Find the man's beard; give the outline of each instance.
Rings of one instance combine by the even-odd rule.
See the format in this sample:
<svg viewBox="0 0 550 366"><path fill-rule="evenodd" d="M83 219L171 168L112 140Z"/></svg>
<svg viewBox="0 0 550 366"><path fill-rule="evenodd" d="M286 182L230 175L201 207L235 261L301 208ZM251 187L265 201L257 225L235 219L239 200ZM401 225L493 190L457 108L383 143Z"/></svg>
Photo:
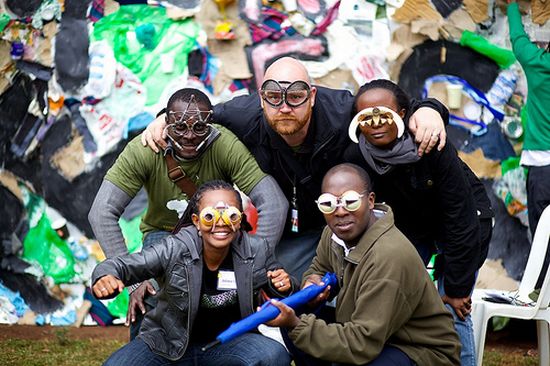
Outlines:
<svg viewBox="0 0 550 366"><path fill-rule="evenodd" d="M274 131L276 131L278 134L286 136L295 134L301 130L306 126L310 119L313 110L309 107L307 114L301 119L296 118L295 116L290 115L276 116L270 119L270 118L266 116L268 123Z"/></svg>

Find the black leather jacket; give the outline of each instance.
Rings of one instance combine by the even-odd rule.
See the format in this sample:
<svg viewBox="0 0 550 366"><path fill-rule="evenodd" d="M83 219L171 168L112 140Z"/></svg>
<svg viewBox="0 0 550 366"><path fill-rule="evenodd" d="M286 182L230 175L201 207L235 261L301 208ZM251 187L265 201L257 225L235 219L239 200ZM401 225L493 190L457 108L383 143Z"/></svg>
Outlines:
<svg viewBox="0 0 550 366"><path fill-rule="evenodd" d="M183 356L187 348L192 326L198 310L201 290L203 262L202 253L202 242L195 227L191 226L183 229L177 234L166 238L156 245L144 248L142 252L108 259L97 265L92 274L92 283L96 282L100 277L110 274L118 278L127 286L154 277L158 278L161 289L158 295L158 305L145 315L138 337L146 343L153 352L171 360L178 360ZM253 313L258 303L258 292L263 287L271 296L284 297L275 291L265 272L282 267L268 250L265 240L243 233L236 238L231 247L241 316L245 317ZM292 278L293 290L297 283Z"/></svg>

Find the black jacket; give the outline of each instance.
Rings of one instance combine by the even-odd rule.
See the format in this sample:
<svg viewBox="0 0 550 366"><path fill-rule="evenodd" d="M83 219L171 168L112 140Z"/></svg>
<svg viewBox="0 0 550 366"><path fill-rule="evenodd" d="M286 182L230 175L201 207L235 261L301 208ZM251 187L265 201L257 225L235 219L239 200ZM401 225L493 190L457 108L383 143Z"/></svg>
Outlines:
<svg viewBox="0 0 550 366"><path fill-rule="evenodd" d="M299 217L299 233L311 230L321 231L326 223L315 202L321 193L321 185L323 177L330 168L344 161L343 154L346 148L352 143L348 136L348 127L352 118L354 97L349 91L316 86L317 90L316 99L312 112L311 121L305 141L298 152L294 152L286 143L269 125L265 119L258 94L238 97L214 107L213 121L229 128L249 149L264 172L274 177L290 203L293 196L293 187L296 186L296 194ZM435 99L426 99L413 105L409 110L413 111L424 106L431 107L440 113L445 122L448 118L448 110ZM283 236L289 237L293 235L290 229L290 211Z"/></svg>
<svg viewBox="0 0 550 366"><path fill-rule="evenodd" d="M443 252L443 271L445 275L445 293L451 297L467 297L474 285L476 272L481 266L486 258L490 239L491 219L494 215L490 202L482 183L462 160L458 157L456 149L450 144L446 144L442 151L433 150L414 163L399 165L389 172L383 175L378 174L368 166L360 152L357 144L352 144L345 153L346 160L358 164L367 170L373 182L373 189L376 195L376 202L384 202L391 206L394 213L396 226L407 236L415 246L430 247L434 250L436 244Z"/></svg>
<svg viewBox="0 0 550 366"><path fill-rule="evenodd" d="M317 86L316 101L312 111L311 121L305 141L298 152L294 152L286 143L269 125L265 119L258 94L254 94L235 98L225 103L215 106L213 120L227 127L238 136L251 152L264 172L273 176L290 202L293 196L293 187L295 184L299 216L299 233L309 230L321 230L325 225L325 220L317 208L315 201L320 194L322 180L326 172L332 167L343 161L342 155L345 148L350 142L347 132L352 113L353 97L348 91L331 89ZM292 235L288 219L284 235Z"/></svg>
<svg viewBox="0 0 550 366"><path fill-rule="evenodd" d="M171 360L178 360L183 356L187 348L194 320L198 310L201 291L203 259L202 242L195 227L191 226L182 229L177 234L169 236L156 245L144 248L142 252L108 259L97 265L92 274L92 285L103 276L110 274L118 278L127 286L151 278L158 277L161 288L158 297L158 305L145 315L138 337L144 341L153 352ZM255 312L255 307L259 305L258 289L263 288L272 296L284 297L276 291L267 277L267 271L283 267L275 259L264 239L243 234L233 241L230 253L232 254L241 316L245 317ZM292 278L292 289L296 288L296 281Z"/></svg>

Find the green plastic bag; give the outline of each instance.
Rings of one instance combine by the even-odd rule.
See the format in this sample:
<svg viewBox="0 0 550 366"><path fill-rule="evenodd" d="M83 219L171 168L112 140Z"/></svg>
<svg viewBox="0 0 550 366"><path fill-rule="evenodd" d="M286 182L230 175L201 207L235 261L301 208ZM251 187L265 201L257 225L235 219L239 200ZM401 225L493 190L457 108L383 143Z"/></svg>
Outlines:
<svg viewBox="0 0 550 366"><path fill-rule="evenodd" d="M517 168L520 167L520 157L510 157L500 162L502 163L501 164L501 173L503 177L507 172Z"/></svg>
<svg viewBox="0 0 550 366"><path fill-rule="evenodd" d="M25 260L37 262L41 267L44 273L48 276L52 277L56 284L69 282L75 277L75 261L71 251L67 243L60 238L50 225L50 221L44 212L35 226L31 227L23 242L23 257Z"/></svg>
<svg viewBox="0 0 550 366"><path fill-rule="evenodd" d="M462 34L459 45L468 47L494 60L501 68L505 69L512 65L516 60L516 59L512 51L497 46L489 42L488 40L481 36L472 32L465 30Z"/></svg>
<svg viewBox="0 0 550 366"><path fill-rule="evenodd" d="M129 294L126 288L111 301L107 305L108 310L111 315L117 318L126 318L129 302Z"/></svg>
<svg viewBox="0 0 550 366"><path fill-rule="evenodd" d="M105 40L113 47L115 59L128 68L140 79L147 90L147 106L157 103L165 87L176 77L186 73L188 55L195 47L200 28L194 20L190 19L175 21L167 18L165 8L152 7L145 5L126 5L120 7L118 11L100 19L95 25L92 37L93 41ZM160 64L163 58L173 60L168 67Z"/></svg>
<svg viewBox="0 0 550 366"><path fill-rule="evenodd" d="M0 33L2 33L10 21L11 20L9 16L6 14L0 14Z"/></svg>
<svg viewBox="0 0 550 366"><path fill-rule="evenodd" d="M128 249L128 252L131 253L139 252L142 247L142 243L143 235L139 228L143 214L144 216L146 209L142 214L137 216L130 220L126 220L122 218L119 220L119 224Z"/></svg>

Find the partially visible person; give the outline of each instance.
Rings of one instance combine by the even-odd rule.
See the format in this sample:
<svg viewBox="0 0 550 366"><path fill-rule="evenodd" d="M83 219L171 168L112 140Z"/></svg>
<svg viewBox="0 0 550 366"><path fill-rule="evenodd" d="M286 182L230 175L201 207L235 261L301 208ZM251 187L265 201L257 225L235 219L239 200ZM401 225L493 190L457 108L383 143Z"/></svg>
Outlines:
<svg viewBox="0 0 550 366"><path fill-rule="evenodd" d="M527 178L527 201L529 228L533 236L544 208L550 204L550 116L548 112L548 106L550 106L550 43L546 43L541 47L531 41L524 29L518 4L514 1L510 1L507 10L511 44L514 54L522 67L527 79L528 94L526 104L528 118L525 128L523 147L520 164L528 169ZM550 261L550 251L547 251L542 270L536 285L536 289L541 289Z"/></svg>
<svg viewBox="0 0 550 366"><path fill-rule="evenodd" d="M314 200L319 195L322 178L329 169L342 161L342 153L349 144L347 136L347 126L353 105L353 97L349 91L332 89L313 85L306 69L301 62L290 57L283 57L272 63L266 70L260 90L252 95L239 97L214 107L214 119L234 132L249 149L263 170L274 177L281 188L290 206L282 239L276 248L276 255L294 277L300 278L311 262L325 222L322 216L316 211ZM445 144L445 129L440 113L444 113L445 107L436 101L429 99L420 104L410 120L409 128L416 133L416 139L421 142L418 152L428 151L436 145L440 148ZM164 147L166 143L163 138L162 133L164 127L162 119L158 119L142 134L142 141L158 152L155 142Z"/></svg>
<svg viewBox="0 0 550 366"><path fill-rule="evenodd" d="M450 144L446 144L441 151L432 151L419 157L413 140L404 127L410 107L410 98L398 85L389 80L377 79L362 86L356 95L355 106L358 112L349 126L350 138L358 143L350 146L346 152L346 158L366 168L373 181L373 189L379 202L384 202L392 207L395 217L395 224L415 246L426 265L434 253L441 252L436 263L436 274L442 299L454 316L456 329L462 342L461 365L475 366L476 361L473 328L471 317L471 297L477 272L486 259L492 232L492 219L494 215L484 186L464 162L459 158L456 149Z"/></svg>
<svg viewBox="0 0 550 366"><path fill-rule="evenodd" d="M283 194L274 179L263 172L248 150L231 131L214 123L212 116L212 106L207 96L197 89L187 88L175 92L167 103L166 128L169 143L163 155L156 154L148 148L142 147L138 137L130 141L106 175L89 212L89 221L107 259L129 253L118 222L126 206L142 187L146 190L148 198L147 211L139 227L144 235L143 248L158 242L173 230L197 186L210 180L221 179L234 184L251 198L258 211L257 235L265 239L272 248L279 240L284 226L288 205ZM147 310L142 298L147 295L154 295L155 289L151 281L145 281L139 288L133 287L127 320L132 323L130 331L132 340L137 334L142 314ZM147 306L154 306L155 298L148 298Z"/></svg>
<svg viewBox="0 0 550 366"><path fill-rule="evenodd" d="M253 313L255 307L270 296L283 297L291 293L294 286L293 281L272 255L272 249L265 240L249 235L245 232L250 227L243 212L240 194L230 184L223 181L211 181L202 185L190 200L188 208L182 219L184 226L177 234L169 236L138 253L110 258L97 265L92 275L93 293L98 298L109 298L119 293L125 286L154 277L162 278L158 305L146 314L139 335L133 340L110 356L104 365L248 365L290 365L290 357L283 345L258 333L247 333L234 340L204 352L200 349L213 340L232 323Z"/></svg>
<svg viewBox="0 0 550 366"><path fill-rule="evenodd" d="M335 315L336 322L328 323L310 312L297 316L293 309L278 301L271 302L281 310L280 315L268 324L285 328L292 343L288 345L297 365L358 365L383 366L392 365L459 365L460 344L450 314L445 308L413 244L395 227L391 208L384 204L376 204L369 176L363 168L353 164L342 164L334 167L327 172L322 184L322 193L317 200L318 209L323 213L328 226L324 230L313 263L304 276L303 287L320 283L321 277L327 272L335 272L338 277L338 284ZM311 306L327 298L330 288L326 289Z"/></svg>

